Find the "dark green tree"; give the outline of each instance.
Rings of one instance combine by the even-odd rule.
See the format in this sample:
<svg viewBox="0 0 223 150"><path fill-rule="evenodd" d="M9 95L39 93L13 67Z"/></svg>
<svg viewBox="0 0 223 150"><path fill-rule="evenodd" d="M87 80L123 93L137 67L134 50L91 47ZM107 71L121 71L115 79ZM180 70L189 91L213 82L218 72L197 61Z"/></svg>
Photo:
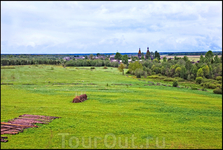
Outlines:
<svg viewBox="0 0 223 150"><path fill-rule="evenodd" d="M186 61L186 66L185 64L186 70L191 70L192 66L193 66L191 62L189 61L190 60Z"/></svg>
<svg viewBox="0 0 223 150"><path fill-rule="evenodd" d="M120 60L122 59L122 56L118 51L115 56L115 59Z"/></svg>
<svg viewBox="0 0 223 150"><path fill-rule="evenodd" d="M142 52L141 59L144 60L145 60L144 54Z"/></svg>
<svg viewBox="0 0 223 150"><path fill-rule="evenodd" d="M190 71L191 73L191 78L195 79L197 74L197 72L198 70L196 65L192 65L192 67ZM192 76L193 76L193 77L192 78Z"/></svg>
<svg viewBox="0 0 223 150"><path fill-rule="evenodd" d="M142 51L141 55L141 59L144 60L145 60L144 53Z"/></svg>
<svg viewBox="0 0 223 150"><path fill-rule="evenodd" d="M200 55L200 62L203 63L204 63L204 59L203 55Z"/></svg>
<svg viewBox="0 0 223 150"><path fill-rule="evenodd" d="M188 60L189 60L187 56L184 56L183 59L186 63Z"/></svg>
<svg viewBox="0 0 223 150"><path fill-rule="evenodd" d="M128 56L127 55L123 55L122 58L122 63L124 63L124 64L128 65Z"/></svg>
<svg viewBox="0 0 223 150"><path fill-rule="evenodd" d="M180 77L184 79L187 79L187 71L185 67L183 66L181 69L180 73Z"/></svg>
<svg viewBox="0 0 223 150"><path fill-rule="evenodd" d="M213 53L210 49L205 55L205 57L208 61L212 61L210 60L213 59L214 54Z"/></svg>
<svg viewBox="0 0 223 150"><path fill-rule="evenodd" d="M160 55L156 50L155 53L155 59L156 57L159 61L160 59Z"/></svg>
<svg viewBox="0 0 223 150"><path fill-rule="evenodd" d="M218 55L215 55L214 59L214 63L220 63L220 58L219 60Z"/></svg>

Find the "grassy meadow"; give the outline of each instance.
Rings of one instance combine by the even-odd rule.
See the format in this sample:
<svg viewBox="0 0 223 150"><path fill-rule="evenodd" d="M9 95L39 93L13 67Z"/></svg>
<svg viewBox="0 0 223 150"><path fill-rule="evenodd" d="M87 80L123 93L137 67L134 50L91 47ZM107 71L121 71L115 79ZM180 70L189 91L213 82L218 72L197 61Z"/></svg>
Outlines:
<svg viewBox="0 0 223 150"><path fill-rule="evenodd" d="M28 65L24 66L15 66L10 69L1 69L1 122L6 122L19 116L25 114L52 116L62 117L47 124L39 124L40 128L32 128L26 129L21 133L14 135L7 135L9 140L6 144L1 142L1 148L6 149L54 149L91 148L96 149L119 148L153 148L177 149L200 148L211 149L222 148L222 94L213 94L213 90L203 91L165 86L151 85L148 81L158 82L157 80L149 78L143 78L140 80L132 76L122 75L117 68L108 67L108 69L103 69L103 67L97 67L92 70L88 67L68 67L44 65ZM89 99L81 103L71 103L74 97L86 93Z"/></svg>

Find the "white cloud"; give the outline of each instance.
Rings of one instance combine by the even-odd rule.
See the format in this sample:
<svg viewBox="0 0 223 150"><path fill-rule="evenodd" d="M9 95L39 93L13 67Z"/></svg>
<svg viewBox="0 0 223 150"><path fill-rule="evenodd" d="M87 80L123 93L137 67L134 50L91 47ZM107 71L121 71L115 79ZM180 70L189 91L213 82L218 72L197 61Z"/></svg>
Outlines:
<svg viewBox="0 0 223 150"><path fill-rule="evenodd" d="M203 2L197 1L193 2L181 1L174 2L168 1L158 1L146 2L140 1L128 2L124 1L118 2L102 2L96 1L92 2L88 1L81 2L73 1L45 1L29 1L17 1L9 2L3 1L1 7L1 43L2 53L14 52L15 53L22 53L22 50L32 47L29 51L31 53L46 53L50 52L55 53L61 53L64 51L71 53L86 52L117 52L137 52L139 47L145 52L148 45L151 50L166 51L202 51L211 49L216 50L222 50L222 2Z"/></svg>

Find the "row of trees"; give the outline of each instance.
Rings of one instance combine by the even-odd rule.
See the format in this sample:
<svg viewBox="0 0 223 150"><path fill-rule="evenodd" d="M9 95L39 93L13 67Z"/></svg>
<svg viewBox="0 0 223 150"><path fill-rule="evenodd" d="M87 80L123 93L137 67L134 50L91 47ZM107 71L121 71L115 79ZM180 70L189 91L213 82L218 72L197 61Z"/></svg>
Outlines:
<svg viewBox="0 0 223 150"><path fill-rule="evenodd" d="M97 59L93 60L87 59L76 59L78 60L74 60L66 61L65 64L67 66L96 66L100 67L101 66L114 67L118 67L119 63L117 62L110 62L110 60L105 60Z"/></svg>
<svg viewBox="0 0 223 150"><path fill-rule="evenodd" d="M1 59L1 65L25 65L41 64L45 64L56 65L60 64L64 61L63 60L57 59L45 59L47 58L41 59L22 59L18 58L20 59Z"/></svg>

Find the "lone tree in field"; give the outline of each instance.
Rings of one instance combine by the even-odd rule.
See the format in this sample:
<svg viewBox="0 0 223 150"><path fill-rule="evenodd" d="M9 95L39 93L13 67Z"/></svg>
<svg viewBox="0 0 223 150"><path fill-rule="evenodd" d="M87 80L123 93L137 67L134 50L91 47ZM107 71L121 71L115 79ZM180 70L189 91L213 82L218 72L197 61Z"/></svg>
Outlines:
<svg viewBox="0 0 223 150"><path fill-rule="evenodd" d="M124 72L125 64L121 63L120 64L118 68L119 71L123 73L124 76Z"/></svg>

